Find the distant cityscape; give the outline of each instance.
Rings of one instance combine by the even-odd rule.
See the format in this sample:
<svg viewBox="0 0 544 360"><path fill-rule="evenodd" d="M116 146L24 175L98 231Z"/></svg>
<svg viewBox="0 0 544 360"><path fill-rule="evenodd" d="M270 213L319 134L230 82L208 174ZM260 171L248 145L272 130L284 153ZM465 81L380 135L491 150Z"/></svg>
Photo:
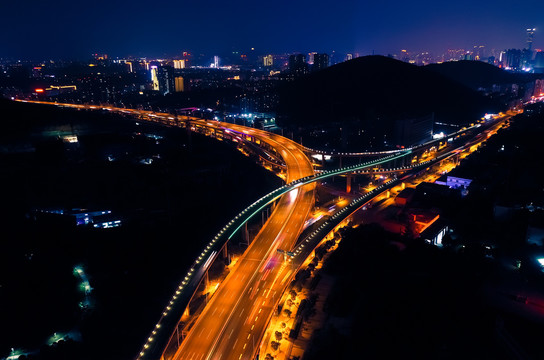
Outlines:
<svg viewBox="0 0 544 360"><path fill-rule="evenodd" d="M237 113L272 113L277 105L277 97L271 90L276 88L279 83L321 70L333 65L360 57L360 53L320 53L316 52L283 54L259 54L252 48L247 52L237 51L221 55L209 55L183 50L179 56L167 58L113 57L108 54L96 53L83 61L50 60L37 62L17 59L0 59L0 94L9 98L13 97L88 103L108 103L123 106L134 105L145 106L147 100L167 95L180 94L189 94L194 91L211 90L230 92L238 90L234 96L236 101L224 101L217 95L215 109ZM469 49L449 49L440 55L425 51L417 52L404 49L397 53L381 54L388 57L419 66L462 60L472 60L484 62L514 73L544 73L544 51L532 47L537 29L528 28L523 49L490 49L483 45L475 45Z"/></svg>

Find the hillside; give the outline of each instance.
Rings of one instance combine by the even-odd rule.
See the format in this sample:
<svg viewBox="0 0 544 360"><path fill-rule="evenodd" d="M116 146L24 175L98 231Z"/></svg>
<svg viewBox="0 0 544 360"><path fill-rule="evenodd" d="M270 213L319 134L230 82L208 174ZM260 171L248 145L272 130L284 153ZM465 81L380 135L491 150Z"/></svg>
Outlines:
<svg viewBox="0 0 544 360"><path fill-rule="evenodd" d="M465 60L461 61L456 61L439 64L433 64L425 66L425 68L442 75L450 79L461 83L475 90L479 88L487 88L494 85L511 84L520 84L530 81L534 78L534 74L526 74L512 73L499 68L493 65L479 61L474 61Z"/></svg>
<svg viewBox="0 0 544 360"><path fill-rule="evenodd" d="M460 124L469 122L480 117L487 112L498 111L498 106L469 88L429 69L413 65L382 56L365 56L339 64L296 80L280 89L279 117L282 124L304 126L321 125L334 122L359 122L373 124L384 121L388 123L396 119L420 117L435 113L435 120Z"/></svg>

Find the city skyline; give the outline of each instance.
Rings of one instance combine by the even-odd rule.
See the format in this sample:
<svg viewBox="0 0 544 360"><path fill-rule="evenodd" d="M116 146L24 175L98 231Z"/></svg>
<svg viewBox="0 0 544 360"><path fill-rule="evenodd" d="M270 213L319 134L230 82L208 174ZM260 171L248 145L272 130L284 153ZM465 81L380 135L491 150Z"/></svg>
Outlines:
<svg viewBox="0 0 544 360"><path fill-rule="evenodd" d="M89 54L97 52L121 56L173 56L187 49L197 52L222 54L234 51L249 51L253 48L256 54L302 52L307 51L370 54L374 53L385 55L407 49L414 51L444 52L448 49L469 48L475 45L484 45L489 49L524 48L527 28L536 28L533 49L544 48L544 36L539 36L539 29L544 29L544 22L537 16L544 11L544 4L533 0L523 6L511 8L505 1L495 2L484 1L477 3L463 1L449 4L429 4L424 1L407 4L395 1L385 7L375 4L349 2L321 11L328 5L318 0L313 2L305 1L292 4L281 2L272 6L258 6L246 0L239 1L234 4L210 3L179 4L160 1L150 5L146 3L112 4L100 1L82 7L78 4L57 0L53 6L33 1L22 4L12 3L3 5L0 28L4 35L0 56L32 59L55 58L86 58Z"/></svg>

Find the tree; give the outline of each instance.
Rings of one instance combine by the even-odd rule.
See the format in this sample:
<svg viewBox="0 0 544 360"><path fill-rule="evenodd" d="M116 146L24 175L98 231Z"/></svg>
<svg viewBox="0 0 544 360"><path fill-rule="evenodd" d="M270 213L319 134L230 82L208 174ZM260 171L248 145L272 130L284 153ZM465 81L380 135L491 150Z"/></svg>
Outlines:
<svg viewBox="0 0 544 360"><path fill-rule="evenodd" d="M286 317L290 317L292 313L291 310L287 309L284 309L283 311Z"/></svg>
<svg viewBox="0 0 544 360"><path fill-rule="evenodd" d="M291 307L293 305L293 301L291 299L287 299L286 303L287 305L287 306Z"/></svg>
<svg viewBox="0 0 544 360"><path fill-rule="evenodd" d="M271 346L274 351L277 351L279 349L280 343L276 341L271 341Z"/></svg>
<svg viewBox="0 0 544 360"><path fill-rule="evenodd" d="M284 329L286 328L286 323L284 322L281 323L281 328Z"/></svg>
<svg viewBox="0 0 544 360"><path fill-rule="evenodd" d="M267 353L265 357L265 360L274 360L274 357L269 353Z"/></svg>
<svg viewBox="0 0 544 360"><path fill-rule="evenodd" d="M282 333L279 331L275 331L275 337L278 342L282 340Z"/></svg>

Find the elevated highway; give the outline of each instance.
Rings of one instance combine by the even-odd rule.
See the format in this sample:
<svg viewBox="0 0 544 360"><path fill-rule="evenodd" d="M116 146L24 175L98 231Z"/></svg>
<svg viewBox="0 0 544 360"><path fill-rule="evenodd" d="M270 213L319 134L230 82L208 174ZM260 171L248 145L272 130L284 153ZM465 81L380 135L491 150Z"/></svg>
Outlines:
<svg viewBox="0 0 544 360"><path fill-rule="evenodd" d="M374 167L407 157L412 153L412 149L391 152L382 158L361 164L316 174L310 161L304 153L307 149L289 139L264 131L233 124L138 110L87 105L47 103L45 104L95 110L100 109L147 117L151 120L168 125L200 126L220 132L224 135L232 131L243 137L249 137L267 145L285 163L287 184L253 203L228 223L206 247L182 281L139 354L137 359L188 359L192 360L211 359L253 359L268 321L275 309L281 293L303 260L297 257L294 262L285 262L276 250L295 251L296 256L311 250L312 246L303 242L294 249L298 237L313 205L315 183L328 177L348 173L365 172ZM238 262L236 266L222 283L189 332L180 343L180 337L171 336L190 298L200 283L208 268L227 243L247 220L276 200L277 204L271 216ZM410 165L386 169L392 172L404 172L414 166ZM424 167L427 162L417 164L418 168ZM368 200L366 196L357 203ZM307 245L306 251L301 250Z"/></svg>

